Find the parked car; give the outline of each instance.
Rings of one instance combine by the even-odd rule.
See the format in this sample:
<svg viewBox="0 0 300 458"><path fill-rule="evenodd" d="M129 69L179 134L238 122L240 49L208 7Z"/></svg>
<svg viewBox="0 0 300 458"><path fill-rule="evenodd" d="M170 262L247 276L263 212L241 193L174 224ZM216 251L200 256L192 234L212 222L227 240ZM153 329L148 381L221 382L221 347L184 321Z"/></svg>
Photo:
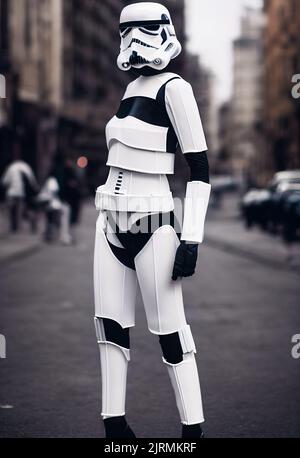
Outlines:
<svg viewBox="0 0 300 458"><path fill-rule="evenodd" d="M287 199L292 195L300 191L300 182L281 181L277 186L275 191L272 192L271 195L269 207L268 222L268 227L269 231L275 234L279 232L283 224L285 219L284 206Z"/></svg>
<svg viewBox="0 0 300 458"><path fill-rule="evenodd" d="M296 170L292 171L287 171L279 172L275 174L273 179L272 180L269 187L272 192L276 191L278 186L282 183L291 183L289 184L296 183L300 183L300 170Z"/></svg>
<svg viewBox="0 0 300 458"><path fill-rule="evenodd" d="M290 171L280 172L275 175L267 189L251 189L244 197L241 204L242 212L247 228L250 228L256 225L260 226L263 230L267 230L273 233L277 233L282 229L285 222L286 214L283 210L286 200L292 195L300 190L300 173L300 170Z"/></svg>
<svg viewBox="0 0 300 458"><path fill-rule="evenodd" d="M268 221L268 214L269 210L268 208L270 200L271 194L268 189L252 189L245 195L242 201L241 209L245 222L247 228L249 229L256 225L260 226L263 229L265 229Z"/></svg>
<svg viewBox="0 0 300 458"><path fill-rule="evenodd" d="M285 242L290 243L298 239L300 228L300 187L296 190L295 190L286 196L282 208L282 217L283 221L282 228L282 235Z"/></svg>

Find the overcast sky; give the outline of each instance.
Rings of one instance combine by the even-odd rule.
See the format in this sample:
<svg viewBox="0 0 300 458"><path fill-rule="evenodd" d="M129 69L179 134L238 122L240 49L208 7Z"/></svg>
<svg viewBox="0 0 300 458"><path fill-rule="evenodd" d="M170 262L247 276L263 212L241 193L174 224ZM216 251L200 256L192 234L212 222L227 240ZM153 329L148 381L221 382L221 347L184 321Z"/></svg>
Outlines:
<svg viewBox="0 0 300 458"><path fill-rule="evenodd" d="M245 6L261 7L263 0L185 0L186 4L186 9L187 31L189 40L188 45L189 50L200 55L203 62L210 68L211 68L216 76L217 94L218 100L225 100L230 96L232 81L232 40L239 35L240 19Z"/></svg>

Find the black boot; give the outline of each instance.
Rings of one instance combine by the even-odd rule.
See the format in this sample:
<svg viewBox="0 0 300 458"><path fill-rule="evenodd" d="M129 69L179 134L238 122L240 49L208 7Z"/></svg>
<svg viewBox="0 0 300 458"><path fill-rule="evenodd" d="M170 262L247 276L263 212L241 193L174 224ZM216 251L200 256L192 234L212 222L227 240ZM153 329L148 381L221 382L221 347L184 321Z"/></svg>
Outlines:
<svg viewBox="0 0 300 458"><path fill-rule="evenodd" d="M104 420L104 424L106 433L106 438L110 439L115 438L115 439L128 438L136 438L135 434L133 432L127 423L126 418L124 417L113 417Z"/></svg>
<svg viewBox="0 0 300 458"><path fill-rule="evenodd" d="M183 425L182 432L182 438L185 439L202 439L204 438L204 434L203 432L200 424L196 425Z"/></svg>

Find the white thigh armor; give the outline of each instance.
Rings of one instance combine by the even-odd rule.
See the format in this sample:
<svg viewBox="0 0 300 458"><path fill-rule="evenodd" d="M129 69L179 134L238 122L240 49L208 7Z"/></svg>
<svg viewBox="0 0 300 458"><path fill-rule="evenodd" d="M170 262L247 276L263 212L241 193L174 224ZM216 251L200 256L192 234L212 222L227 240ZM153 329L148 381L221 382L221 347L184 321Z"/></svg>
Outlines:
<svg viewBox="0 0 300 458"><path fill-rule="evenodd" d="M94 262L95 317L106 318L116 321L124 328L135 326L135 306L138 283L141 290L150 331L155 334L168 334L178 331L186 325L183 302L181 282L172 281L172 272L176 251L179 245L179 240L173 227L165 225L149 235L149 239L142 249L130 263L128 259L130 254L126 255L126 251L116 234L108 230L107 214L101 211L97 223Z"/></svg>
<svg viewBox="0 0 300 458"><path fill-rule="evenodd" d="M179 245L179 241L173 228L169 226L164 226L156 231L141 253L140 252L135 260L138 279L143 299L149 328L152 333L160 335L163 334L170 334L179 330L186 324L183 302L182 289L181 282L176 282L172 281L172 273L176 251Z"/></svg>
<svg viewBox="0 0 300 458"><path fill-rule="evenodd" d="M131 269L122 264L115 256L111 250L109 243L105 235L107 224L104 214L100 212L96 227L96 235L94 259L94 282L95 304L95 316L103 318L108 318L117 322L124 328L132 327L135 323L135 306L137 290L137 280L136 273Z"/></svg>

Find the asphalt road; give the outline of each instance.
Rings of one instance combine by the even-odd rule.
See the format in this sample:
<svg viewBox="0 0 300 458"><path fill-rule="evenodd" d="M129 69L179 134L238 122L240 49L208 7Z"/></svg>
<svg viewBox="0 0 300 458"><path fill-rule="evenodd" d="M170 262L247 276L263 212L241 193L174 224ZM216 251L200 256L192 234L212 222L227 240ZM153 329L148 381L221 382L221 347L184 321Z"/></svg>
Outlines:
<svg viewBox="0 0 300 458"><path fill-rule="evenodd" d="M206 416L206 437L300 437L300 361L291 357L291 336L300 333L299 273L279 270L222 250L210 244L201 248L198 272L195 278L184 282L185 297L188 320L192 326L198 350L198 358ZM47 247L6 267L0 265L0 288L1 292L0 333L7 337L7 360L0 360L0 437L103 437L103 432L100 417L100 382L98 349L95 340L93 323L92 258L95 212L87 209L80 233L80 242L76 248ZM179 437L180 425L172 393L157 341L147 330L142 303L138 300L137 325L132 334L132 361L130 366L128 392L128 417L138 437L155 438Z"/></svg>

